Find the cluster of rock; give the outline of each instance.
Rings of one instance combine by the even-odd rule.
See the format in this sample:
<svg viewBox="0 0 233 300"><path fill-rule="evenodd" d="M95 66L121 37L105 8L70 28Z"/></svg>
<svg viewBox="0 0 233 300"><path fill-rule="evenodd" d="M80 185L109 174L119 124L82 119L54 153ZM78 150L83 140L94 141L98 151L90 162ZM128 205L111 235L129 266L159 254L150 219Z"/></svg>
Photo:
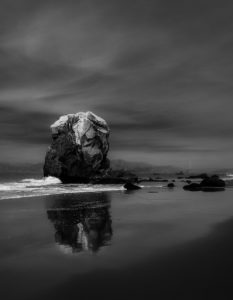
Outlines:
<svg viewBox="0 0 233 300"><path fill-rule="evenodd" d="M146 181L163 182L168 182L168 179L154 178L151 177L138 179L136 175L126 170L112 170L107 156L109 149L109 138L110 130L105 120L91 112L80 112L78 113L61 116L51 127L52 142L46 154L44 166L44 177L51 176L59 178L64 183L82 183L105 184L124 184L124 187L129 190L139 189L140 187L134 184L136 182ZM187 181L189 184L182 187L186 190L195 191L206 191L223 190L226 183L217 176L208 177L207 174L201 174L197 176L190 176L189 179L194 179L199 178L203 180L199 183L191 183L191 181ZM175 188L174 182L167 184L167 188Z"/></svg>
<svg viewBox="0 0 233 300"><path fill-rule="evenodd" d="M226 185L224 180L220 179L218 175L214 175L210 177L208 177L208 176L199 183L191 183L183 187L184 190L195 191L219 191L224 190L225 186Z"/></svg>

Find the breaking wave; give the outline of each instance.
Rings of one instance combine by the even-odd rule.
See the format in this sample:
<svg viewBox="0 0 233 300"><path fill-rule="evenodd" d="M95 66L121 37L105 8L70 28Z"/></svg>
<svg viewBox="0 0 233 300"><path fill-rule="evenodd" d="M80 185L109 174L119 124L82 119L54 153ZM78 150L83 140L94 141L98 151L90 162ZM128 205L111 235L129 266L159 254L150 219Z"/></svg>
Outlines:
<svg viewBox="0 0 233 300"><path fill-rule="evenodd" d="M61 194L68 194L90 192L95 192L112 191L123 190L124 188L120 185L103 185L81 184L62 184L58 178L52 177L48 177L40 179L34 179L32 178L14 182L0 183L0 200L18 198L28 197L43 196Z"/></svg>

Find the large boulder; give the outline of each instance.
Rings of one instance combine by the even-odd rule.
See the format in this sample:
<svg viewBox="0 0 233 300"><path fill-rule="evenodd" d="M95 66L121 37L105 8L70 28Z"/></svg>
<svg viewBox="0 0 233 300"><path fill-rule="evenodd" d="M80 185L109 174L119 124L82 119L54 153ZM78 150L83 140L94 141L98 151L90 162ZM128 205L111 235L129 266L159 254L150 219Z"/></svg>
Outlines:
<svg viewBox="0 0 233 300"><path fill-rule="evenodd" d="M107 155L109 148L109 128L105 120L97 116L91 112L80 112L78 113L61 116L55 123L51 125L52 143L48 150L45 158L44 171L44 176L54 176L60 178L64 182L89 182L91 178L98 176L102 176L109 167L109 160L107 159Z"/></svg>

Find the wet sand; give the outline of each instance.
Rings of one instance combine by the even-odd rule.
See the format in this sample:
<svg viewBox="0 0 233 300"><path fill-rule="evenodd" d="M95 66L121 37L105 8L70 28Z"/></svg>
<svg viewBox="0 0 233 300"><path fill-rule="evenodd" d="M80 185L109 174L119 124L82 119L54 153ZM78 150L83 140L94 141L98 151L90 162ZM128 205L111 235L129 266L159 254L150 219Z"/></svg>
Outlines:
<svg viewBox="0 0 233 300"><path fill-rule="evenodd" d="M5 200L0 202L0 281L2 300L25 299L114 299L232 299L233 263L233 200L233 189L218 193L186 192L179 187L173 190L153 186L133 193L113 192L50 196Z"/></svg>
<svg viewBox="0 0 233 300"><path fill-rule="evenodd" d="M167 250L160 254L130 268L123 268L120 270L110 271L103 268L90 274L77 275L57 288L56 291L52 290L40 295L37 299L41 299L42 296L48 299L72 299L76 297L83 299L178 299L232 299L233 295L232 285L233 281L233 218L217 226L206 238L198 239L189 243Z"/></svg>

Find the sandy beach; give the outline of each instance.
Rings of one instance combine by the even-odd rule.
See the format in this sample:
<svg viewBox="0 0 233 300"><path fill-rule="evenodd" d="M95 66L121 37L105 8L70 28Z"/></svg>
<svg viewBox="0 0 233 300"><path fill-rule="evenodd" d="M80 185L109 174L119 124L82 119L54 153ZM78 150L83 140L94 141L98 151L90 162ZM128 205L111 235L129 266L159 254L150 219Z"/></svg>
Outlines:
<svg viewBox="0 0 233 300"><path fill-rule="evenodd" d="M4 300L25 299L71 299L77 297L84 299L98 298L107 299L222 299L230 299L233 274L232 242L233 224L232 188L222 192L210 193L185 191L179 186L171 190L151 184L139 191L132 192L116 191L58 195L0 200L0 237L1 241L0 260L1 293Z"/></svg>

